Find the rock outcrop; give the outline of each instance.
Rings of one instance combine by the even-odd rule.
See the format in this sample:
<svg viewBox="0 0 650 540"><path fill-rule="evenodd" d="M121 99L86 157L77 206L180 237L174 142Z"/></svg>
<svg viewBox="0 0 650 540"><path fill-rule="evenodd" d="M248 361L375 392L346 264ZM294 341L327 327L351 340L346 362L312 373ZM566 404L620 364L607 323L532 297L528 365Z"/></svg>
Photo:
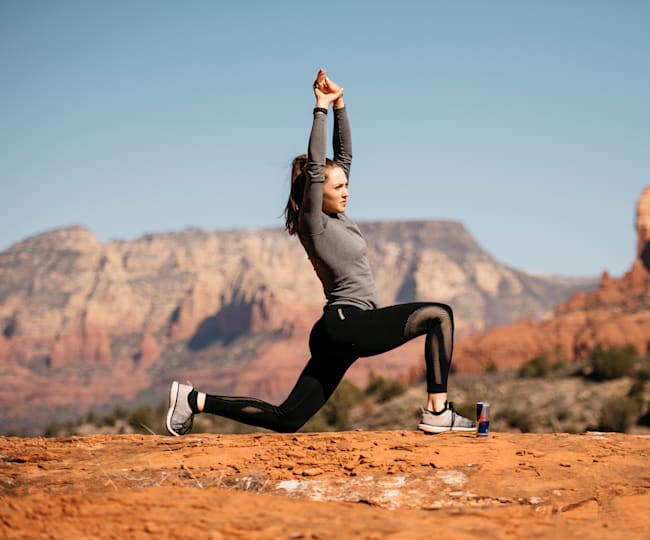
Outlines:
<svg viewBox="0 0 650 540"><path fill-rule="evenodd" d="M12 394L0 394L0 415L4 423L17 415L30 415L45 403L53 407L70 406L81 412L104 403L133 399L143 390L162 393L162 387L173 376L212 384L215 391L252 394L275 401L284 395L307 357L307 335L324 302L322 290L299 243L279 229L217 232L197 230L147 235L137 240L101 243L89 230L76 226L40 234L15 245L0 254L0 382L12 385ZM383 304L416 300L433 300L451 303L455 310L458 336L468 335L524 317L536 320L550 315L554 305L591 286L592 280L535 277L496 262L458 222L362 223ZM358 369L396 374L421 363L420 343L412 354L403 349ZM35 407L24 406L27 396L40 396Z"/></svg>
<svg viewBox="0 0 650 540"><path fill-rule="evenodd" d="M650 269L650 185L644 189L637 205L636 220L637 242L637 259L641 261L647 269Z"/></svg>
<svg viewBox="0 0 650 540"><path fill-rule="evenodd" d="M650 268L648 255L650 251L650 186L643 191L638 203L636 215L637 245L637 256L628 272L620 278L613 278L606 271L602 274L599 287L594 291L577 293L567 302L556 306L554 317L544 322L521 320L463 340L456 349L454 362L458 372L478 372L493 364L500 367L517 367L539 354L546 354L552 358L571 361L585 356L597 346L612 347L632 344L641 355L650 352Z"/></svg>

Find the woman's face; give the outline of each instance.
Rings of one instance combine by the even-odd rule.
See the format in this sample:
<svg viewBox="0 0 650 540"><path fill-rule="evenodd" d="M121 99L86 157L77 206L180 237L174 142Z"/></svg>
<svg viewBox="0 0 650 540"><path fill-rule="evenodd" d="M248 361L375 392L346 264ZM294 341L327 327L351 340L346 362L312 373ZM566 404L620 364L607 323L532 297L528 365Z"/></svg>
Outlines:
<svg viewBox="0 0 650 540"><path fill-rule="evenodd" d="M328 167L325 172L325 181L323 185L323 198L322 211L328 214L344 213L347 205L348 191L348 181L342 168L335 165L335 167Z"/></svg>

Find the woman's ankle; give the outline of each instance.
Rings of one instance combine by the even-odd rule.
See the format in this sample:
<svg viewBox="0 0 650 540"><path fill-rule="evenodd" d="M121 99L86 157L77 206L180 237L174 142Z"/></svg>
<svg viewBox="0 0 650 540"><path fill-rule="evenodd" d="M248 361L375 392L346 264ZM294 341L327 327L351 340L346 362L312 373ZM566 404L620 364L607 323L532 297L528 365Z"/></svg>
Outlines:
<svg viewBox="0 0 650 540"><path fill-rule="evenodd" d="M197 408L199 412L203 412L205 407L206 395L206 394L202 392L198 392L197 395Z"/></svg>
<svg viewBox="0 0 650 540"><path fill-rule="evenodd" d="M206 394L192 389L188 396L188 403L193 413L197 414L203 411L205 406Z"/></svg>
<svg viewBox="0 0 650 540"><path fill-rule="evenodd" d="M447 402L448 395L445 391L445 393L429 393L428 396L427 409L434 412L440 412L445 410Z"/></svg>

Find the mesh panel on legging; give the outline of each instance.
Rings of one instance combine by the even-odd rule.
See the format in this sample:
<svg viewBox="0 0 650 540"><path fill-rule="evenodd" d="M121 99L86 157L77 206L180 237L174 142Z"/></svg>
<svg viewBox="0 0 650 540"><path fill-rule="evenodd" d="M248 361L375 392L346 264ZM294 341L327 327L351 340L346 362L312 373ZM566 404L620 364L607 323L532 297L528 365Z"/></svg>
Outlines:
<svg viewBox="0 0 650 540"><path fill-rule="evenodd" d="M425 354L425 359L427 374L427 392L432 393L447 392L447 381L451 365L453 350L454 327L453 312L449 306L442 304L435 304L417 309L409 318L405 328L406 335L421 335L426 331Z"/></svg>

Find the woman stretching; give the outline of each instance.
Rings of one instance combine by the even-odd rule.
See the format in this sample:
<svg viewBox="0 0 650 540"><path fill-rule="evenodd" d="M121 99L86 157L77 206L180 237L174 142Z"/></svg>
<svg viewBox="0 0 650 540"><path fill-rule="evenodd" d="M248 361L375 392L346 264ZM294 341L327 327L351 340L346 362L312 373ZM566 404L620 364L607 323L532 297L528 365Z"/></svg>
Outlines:
<svg viewBox="0 0 650 540"><path fill-rule="evenodd" d="M361 357L368 357L389 351L416 337L425 335L425 356L428 399L418 428L426 432L471 431L475 429L475 422L456 414L447 399L447 382L452 358L454 325L452 309L445 304L424 302L409 303L379 308L374 280L366 255L366 243L357 225L346 216L349 174L352 156L350 130L341 87L328 78L321 68L313 85L316 101L307 155L296 156L292 165L290 196L285 209L286 228L289 234L298 236L323 286L327 302L322 316L313 326L309 341L311 357L286 400L277 406L252 398L216 396L197 391L191 386L173 381L170 391L170 405L166 418L166 427L170 434L179 436L190 431L195 413L210 413L240 422L281 432L295 432L326 403L350 366ZM326 158L326 139L328 108L333 105L334 128L333 141L333 160Z"/></svg>

